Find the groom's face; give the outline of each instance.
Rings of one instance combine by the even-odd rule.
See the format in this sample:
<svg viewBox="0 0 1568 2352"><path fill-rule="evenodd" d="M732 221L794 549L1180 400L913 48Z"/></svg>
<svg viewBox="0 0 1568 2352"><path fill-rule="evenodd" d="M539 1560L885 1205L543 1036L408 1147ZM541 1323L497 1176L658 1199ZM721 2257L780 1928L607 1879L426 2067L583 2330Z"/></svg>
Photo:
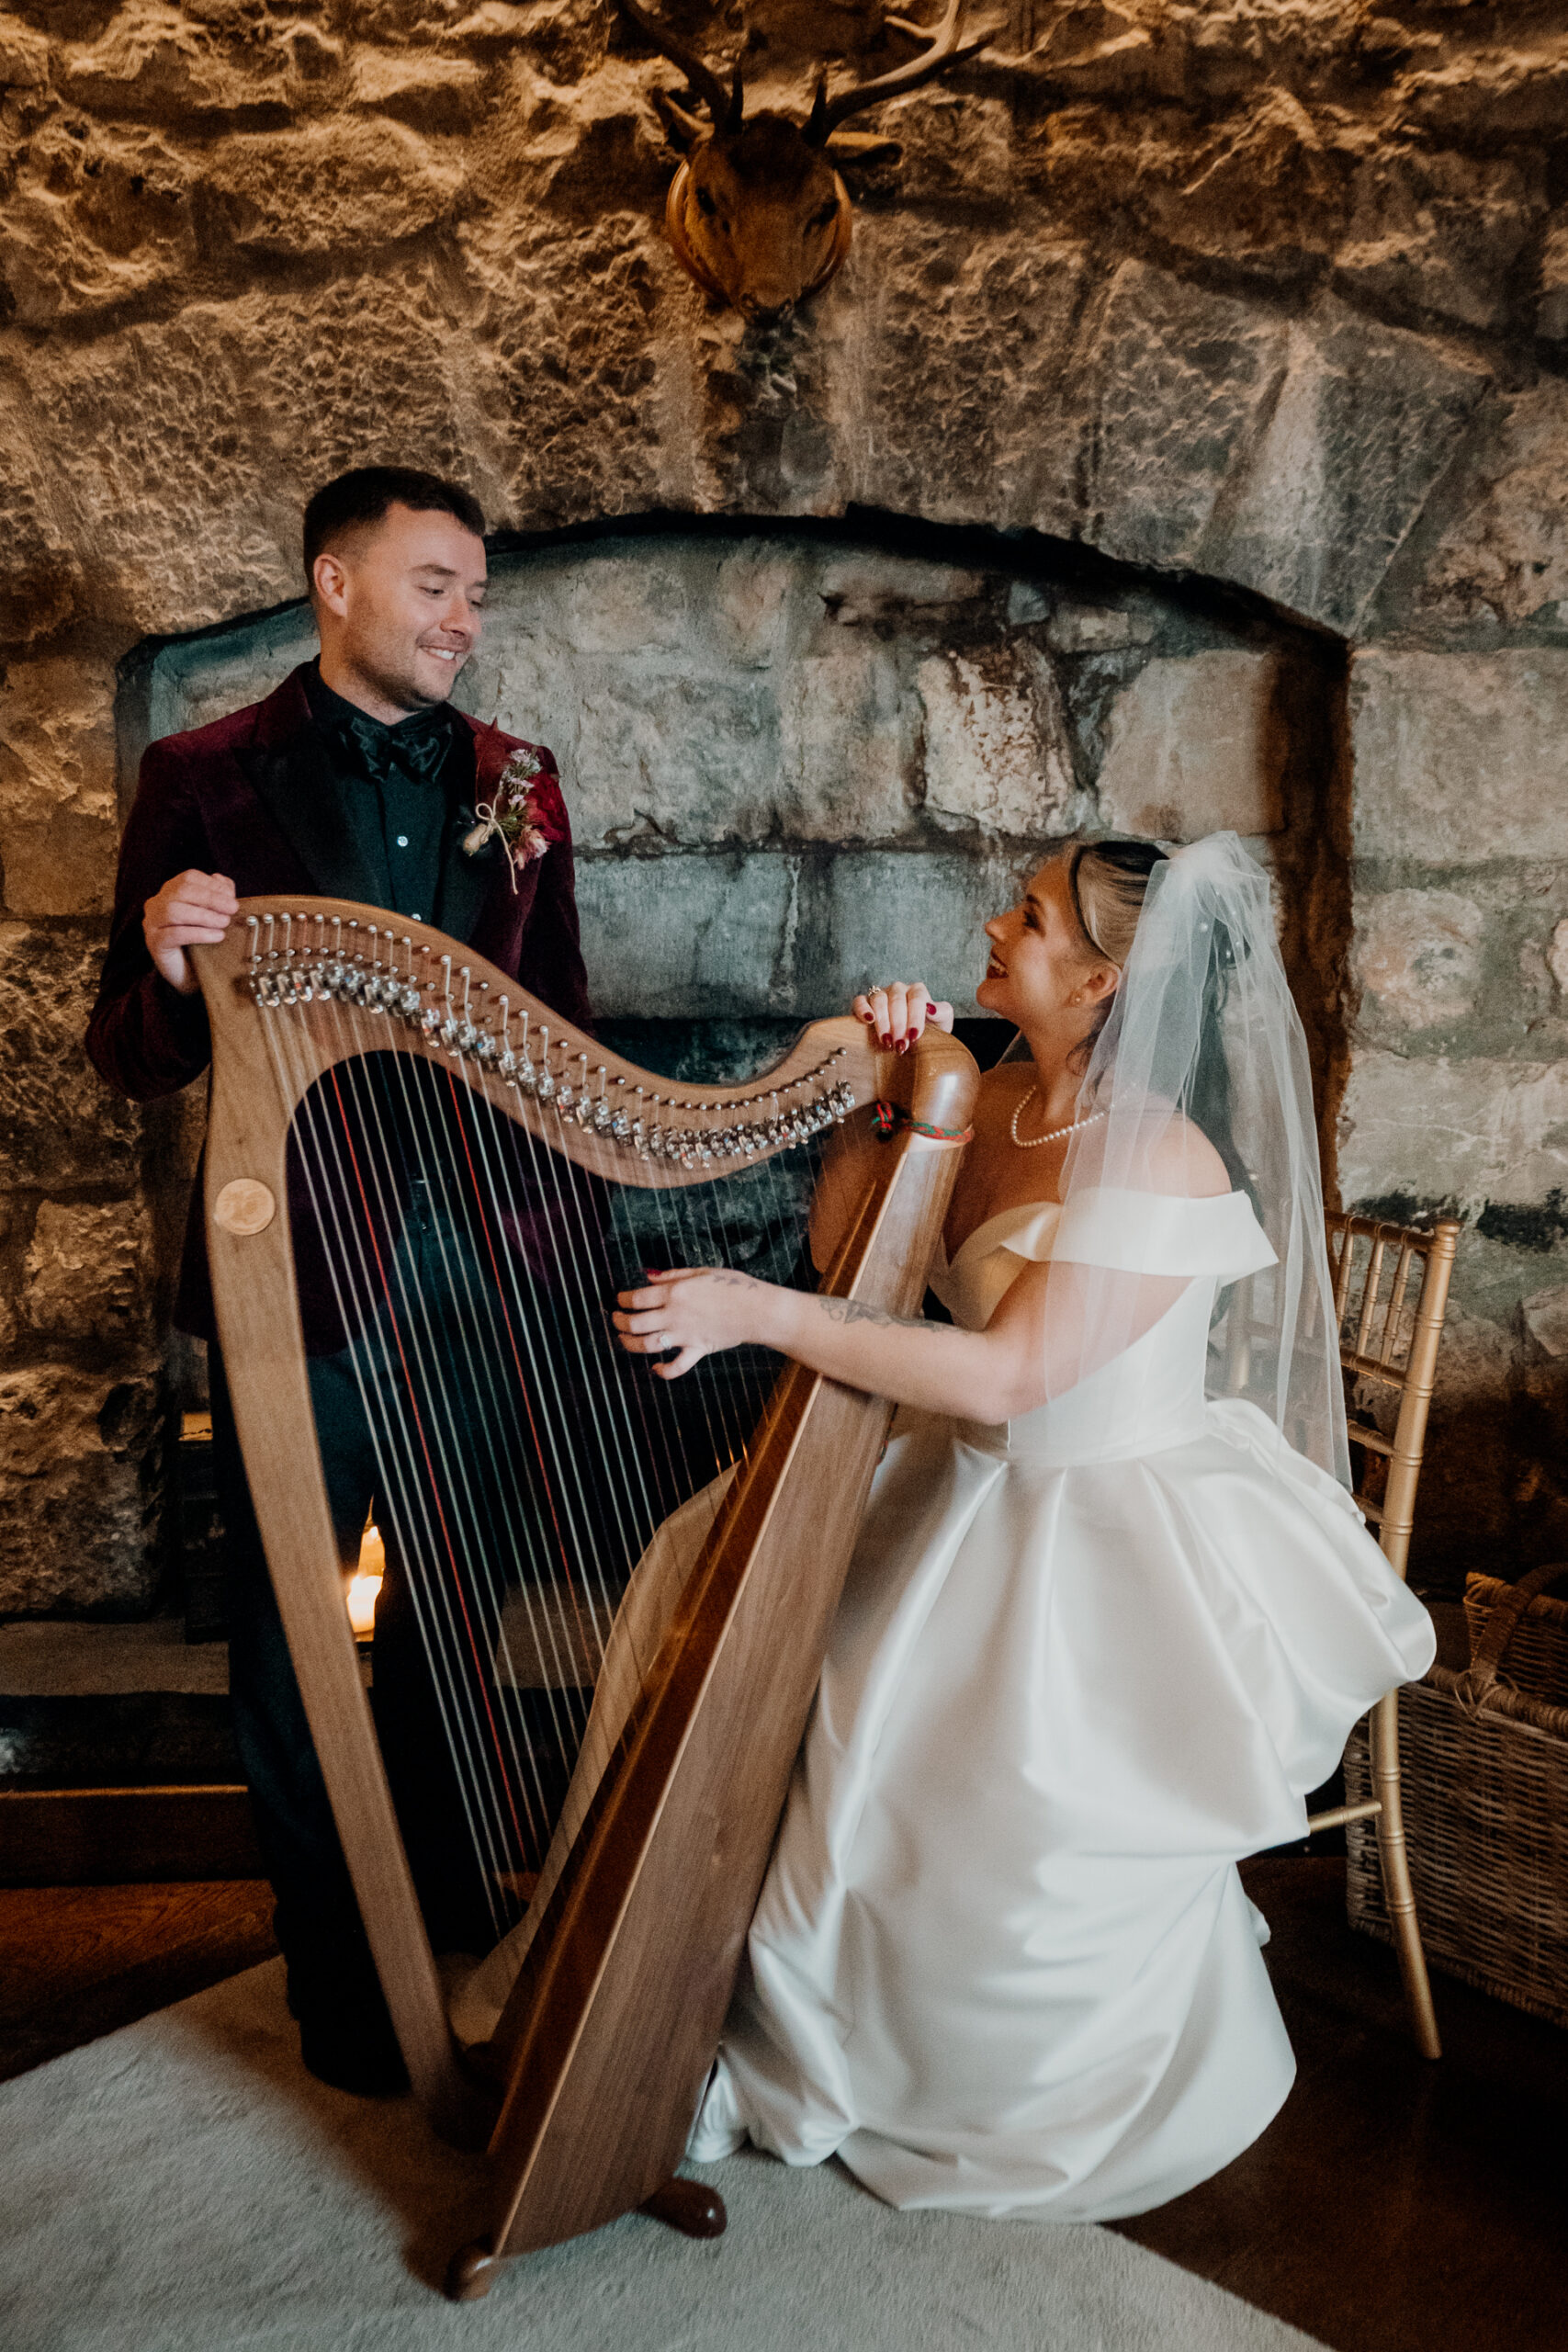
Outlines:
<svg viewBox="0 0 1568 2352"><path fill-rule="evenodd" d="M441 512L419 513L395 503L379 522L347 535L335 549L316 559L314 587L323 646L332 634L336 656L398 708L412 712L445 700L479 641L487 569L483 542L453 516Z"/></svg>

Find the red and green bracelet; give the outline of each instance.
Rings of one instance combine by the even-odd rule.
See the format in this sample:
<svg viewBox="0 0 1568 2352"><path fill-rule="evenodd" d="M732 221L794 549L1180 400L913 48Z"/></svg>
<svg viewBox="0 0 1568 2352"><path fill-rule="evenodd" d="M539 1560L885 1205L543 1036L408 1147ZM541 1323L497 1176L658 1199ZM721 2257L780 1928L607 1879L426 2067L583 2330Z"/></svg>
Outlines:
<svg viewBox="0 0 1568 2352"><path fill-rule="evenodd" d="M972 1139L974 1131L971 1126L961 1131L946 1129L917 1119L891 1103L879 1100L874 1106L874 1130L880 1137L888 1138L900 1130L907 1130L925 1138L964 1144Z"/></svg>

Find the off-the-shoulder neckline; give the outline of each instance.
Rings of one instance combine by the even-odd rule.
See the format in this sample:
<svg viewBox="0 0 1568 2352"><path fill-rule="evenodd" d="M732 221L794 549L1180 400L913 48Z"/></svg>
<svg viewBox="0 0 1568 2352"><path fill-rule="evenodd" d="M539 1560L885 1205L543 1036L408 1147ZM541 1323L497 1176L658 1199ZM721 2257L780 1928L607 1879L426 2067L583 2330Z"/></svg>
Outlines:
<svg viewBox="0 0 1568 2352"><path fill-rule="evenodd" d="M993 1227L1010 1219L1032 1220L1048 1212L1060 1213L1063 1204L1059 1202L1040 1201L1016 1204L995 1213L972 1230L951 1259L947 1258L943 1244L944 1261L950 1271L979 1239L990 1232Z"/></svg>
<svg viewBox="0 0 1568 2352"><path fill-rule="evenodd" d="M953 1257L948 1258L942 1243L943 1266L950 1272L976 1243L991 1232L992 1228L1011 1219L1028 1223L1052 1211L1059 1216L1066 1204L1060 1202L1040 1201L1016 1204L995 1213L970 1232ZM1199 1208L1216 1204L1245 1203L1251 1211L1247 1194L1234 1191L1208 1195L1145 1194L1148 1199L1179 1201L1184 1207ZM1100 1191L1127 1192L1127 1187L1094 1187L1077 1197L1085 1200Z"/></svg>

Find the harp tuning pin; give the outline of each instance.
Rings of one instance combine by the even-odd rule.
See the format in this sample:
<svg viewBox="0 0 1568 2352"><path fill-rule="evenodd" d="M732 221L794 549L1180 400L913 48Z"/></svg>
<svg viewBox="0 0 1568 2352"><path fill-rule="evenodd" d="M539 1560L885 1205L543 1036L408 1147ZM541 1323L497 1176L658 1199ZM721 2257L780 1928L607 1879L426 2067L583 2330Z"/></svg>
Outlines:
<svg viewBox="0 0 1568 2352"><path fill-rule="evenodd" d="M424 1008L420 1017L419 1026L424 1035L434 1040L441 1031L445 1017L440 1007L433 1002Z"/></svg>
<svg viewBox="0 0 1568 2352"><path fill-rule="evenodd" d="M479 1033L474 1049L475 1057L482 1066L490 1067L497 1063L501 1051L500 1041L491 1032Z"/></svg>
<svg viewBox="0 0 1568 2352"><path fill-rule="evenodd" d="M421 996L419 989L411 979L402 983L397 992L397 1007L404 1018L412 1023L417 1023L421 1009Z"/></svg>

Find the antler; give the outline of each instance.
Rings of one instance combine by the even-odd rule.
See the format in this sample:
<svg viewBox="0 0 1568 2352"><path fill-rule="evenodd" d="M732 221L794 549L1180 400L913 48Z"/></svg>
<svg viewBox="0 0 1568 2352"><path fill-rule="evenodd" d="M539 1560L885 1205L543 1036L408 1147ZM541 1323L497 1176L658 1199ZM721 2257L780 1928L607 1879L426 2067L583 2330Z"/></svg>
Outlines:
<svg viewBox="0 0 1568 2352"><path fill-rule="evenodd" d="M716 128L733 112L736 119L732 128L739 128L740 85L739 66L734 87L728 93L718 76L695 51L687 48L634 0L621 0L622 6L656 49L685 74L690 86L705 104Z"/></svg>
<svg viewBox="0 0 1568 2352"><path fill-rule="evenodd" d="M886 17L886 25L928 45L921 55L874 79L851 86L829 99L826 72L820 77L806 135L810 143L820 147L834 130L851 116L887 98L918 86L987 45L994 27L964 45L959 41L967 0L948 0L946 14L935 28L921 27L903 17ZM633 0L622 0L629 7Z"/></svg>

